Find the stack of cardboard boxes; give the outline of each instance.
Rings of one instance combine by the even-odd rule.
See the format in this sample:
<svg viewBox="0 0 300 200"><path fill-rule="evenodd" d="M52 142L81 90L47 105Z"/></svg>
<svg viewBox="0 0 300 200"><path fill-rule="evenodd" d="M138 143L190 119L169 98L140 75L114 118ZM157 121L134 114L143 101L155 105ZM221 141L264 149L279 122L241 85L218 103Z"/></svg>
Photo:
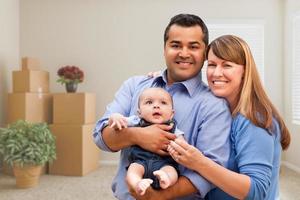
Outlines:
<svg viewBox="0 0 300 200"><path fill-rule="evenodd" d="M41 70L39 60L32 58L24 57L26 58L22 58L22 69L19 71L13 71L13 92L8 94L8 108L7 123L9 124L14 122L20 119L33 123L38 122L43 122L52 123L52 96L49 92L49 72Z"/></svg>
<svg viewBox="0 0 300 200"><path fill-rule="evenodd" d="M9 124L21 119L33 123L37 122L41 122L52 123L52 96L49 92L49 72L41 70L39 59L26 57L22 59L22 65L21 70L17 71L13 71L12 77L13 83L13 92L8 94L7 123ZM7 174L12 174L12 170L8 166L4 165L3 172ZM45 167L43 173L45 173L46 169Z"/></svg>
<svg viewBox="0 0 300 200"><path fill-rule="evenodd" d="M92 93L69 93L49 94L49 73L40 69L40 63L38 59L26 57L22 59L22 69L19 71L13 71L13 92L8 94L8 108L7 123L9 124L21 119L32 123L39 122L45 122L49 124L52 132L56 137L56 146L57 158L53 163L49 165L49 174L77 176L82 176L97 168L99 163L99 150L94 143L92 137L93 129L95 125L96 117L96 96ZM3 169L4 173L12 175L12 169L8 166L4 164ZM43 173L47 172L46 167L44 167Z"/></svg>
<svg viewBox="0 0 300 200"><path fill-rule="evenodd" d="M49 173L51 174L73 176L82 176L94 170L98 167L99 159L99 150L94 143L92 137L93 129L95 125L96 117L95 111L96 109L96 96L92 93L58 93L53 95L53 123L50 127L51 131L56 137L57 158L53 163L49 165Z"/></svg>

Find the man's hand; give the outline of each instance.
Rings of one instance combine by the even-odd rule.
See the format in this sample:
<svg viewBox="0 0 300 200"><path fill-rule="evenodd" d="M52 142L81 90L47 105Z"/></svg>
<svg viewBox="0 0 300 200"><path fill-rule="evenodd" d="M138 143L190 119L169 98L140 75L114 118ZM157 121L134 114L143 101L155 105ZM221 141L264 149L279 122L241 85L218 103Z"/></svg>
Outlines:
<svg viewBox="0 0 300 200"><path fill-rule="evenodd" d="M160 155L169 155L167 152L167 148L170 143L170 140L173 140L177 137L173 134L166 131L170 130L173 126L163 125L152 125L144 128L138 127L123 128L120 130L116 130L109 127L109 126L103 129L103 133L102 135L103 139L108 147L113 151L119 151L119 150L133 145L137 145L144 149Z"/></svg>
<svg viewBox="0 0 300 200"><path fill-rule="evenodd" d="M160 155L169 155L167 152L167 148L170 143L170 140L175 140L176 138L175 134L168 132L172 127L172 126L155 124L141 129L142 131L136 134L136 144L140 146L140 147L144 149Z"/></svg>
<svg viewBox="0 0 300 200"><path fill-rule="evenodd" d="M160 69L159 71L149 72L147 75L147 76L153 78L151 77L156 77L160 75L162 72Z"/></svg>

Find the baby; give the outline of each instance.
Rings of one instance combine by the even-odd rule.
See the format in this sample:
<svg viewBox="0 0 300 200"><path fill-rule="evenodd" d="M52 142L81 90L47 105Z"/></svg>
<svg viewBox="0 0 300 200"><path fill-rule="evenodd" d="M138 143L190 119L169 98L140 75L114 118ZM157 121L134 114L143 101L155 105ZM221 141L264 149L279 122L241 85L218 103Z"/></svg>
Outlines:
<svg viewBox="0 0 300 200"><path fill-rule="evenodd" d="M150 185L155 189L165 189L174 184L178 178L178 164L169 156L162 156L145 150L137 146L131 146L129 152L129 163L126 179L129 185L134 188L136 193L142 196ZM131 116L127 118L120 114L116 113L111 115L109 119L108 125L116 130L120 130L124 128L135 126L144 127L154 124L163 124L172 125L172 130L169 131L176 134L177 138L183 139L183 132L176 128L176 124L173 118L174 114L172 98L168 92L161 88L148 88L143 91L139 97L138 108L137 112L139 116Z"/></svg>

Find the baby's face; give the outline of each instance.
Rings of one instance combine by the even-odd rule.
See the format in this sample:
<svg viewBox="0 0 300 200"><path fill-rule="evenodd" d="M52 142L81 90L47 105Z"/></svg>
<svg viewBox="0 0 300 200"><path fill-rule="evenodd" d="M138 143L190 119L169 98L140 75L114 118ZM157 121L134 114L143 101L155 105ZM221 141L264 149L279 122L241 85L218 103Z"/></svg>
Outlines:
<svg viewBox="0 0 300 200"><path fill-rule="evenodd" d="M149 122L157 124L160 124L172 119L172 118L174 114L171 97L170 96L167 92L162 89L154 88L149 88L144 91L141 95L139 107L139 116Z"/></svg>

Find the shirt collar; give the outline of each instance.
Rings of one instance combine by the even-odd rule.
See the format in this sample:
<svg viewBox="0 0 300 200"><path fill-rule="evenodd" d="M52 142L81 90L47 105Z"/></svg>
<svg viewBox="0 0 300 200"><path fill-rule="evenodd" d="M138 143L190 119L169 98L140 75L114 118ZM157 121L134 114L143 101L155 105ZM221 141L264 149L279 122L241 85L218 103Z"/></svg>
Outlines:
<svg viewBox="0 0 300 200"><path fill-rule="evenodd" d="M193 95L196 89L199 85L202 85L202 79L201 72L198 72L200 73L196 76L192 78L185 81L173 83L176 84L180 84L184 86L188 92L190 96L194 96ZM167 70L164 70L162 73L153 79L152 86L156 86L163 87L167 84Z"/></svg>

